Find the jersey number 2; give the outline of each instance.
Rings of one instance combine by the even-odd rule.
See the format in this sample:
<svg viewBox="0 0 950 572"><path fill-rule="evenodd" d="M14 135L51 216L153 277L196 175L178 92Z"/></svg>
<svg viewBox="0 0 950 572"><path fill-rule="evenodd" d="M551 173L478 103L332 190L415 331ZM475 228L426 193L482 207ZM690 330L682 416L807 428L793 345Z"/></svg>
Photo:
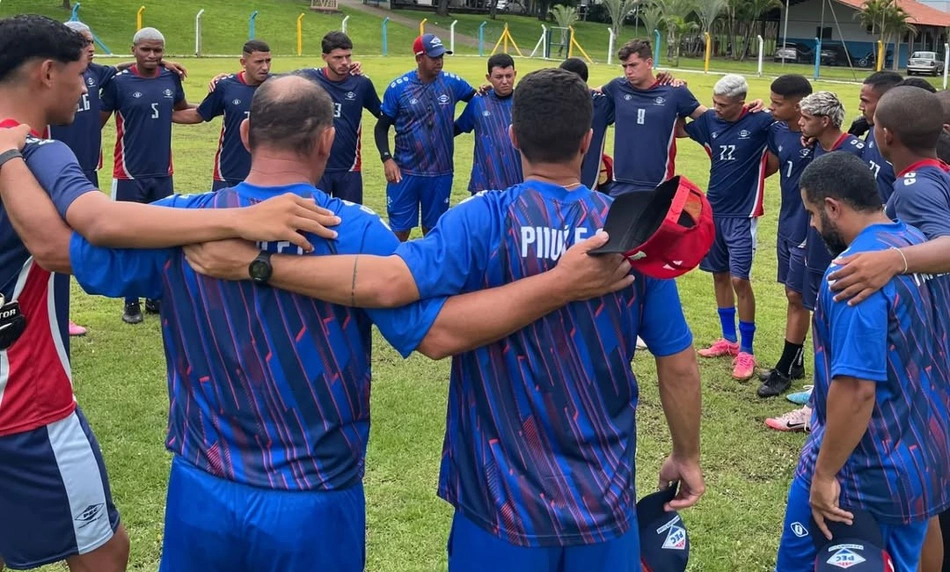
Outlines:
<svg viewBox="0 0 950 572"><path fill-rule="evenodd" d="M736 147L735 145L720 145L720 160L725 161L731 161L735 160L734 154Z"/></svg>
<svg viewBox="0 0 950 572"><path fill-rule="evenodd" d="M158 103L152 103L151 106L152 111L151 118L155 119L159 118L159 114Z"/></svg>

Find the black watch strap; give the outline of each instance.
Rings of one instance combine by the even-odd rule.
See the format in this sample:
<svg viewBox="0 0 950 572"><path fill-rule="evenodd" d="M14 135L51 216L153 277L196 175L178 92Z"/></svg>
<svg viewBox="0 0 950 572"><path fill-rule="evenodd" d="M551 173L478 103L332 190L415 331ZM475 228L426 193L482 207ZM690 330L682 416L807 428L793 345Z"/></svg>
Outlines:
<svg viewBox="0 0 950 572"><path fill-rule="evenodd" d="M382 163L383 162L385 162L392 158L392 156L390 152L384 152L380 155Z"/></svg>
<svg viewBox="0 0 950 572"><path fill-rule="evenodd" d="M270 279L273 272L271 258L274 252L268 251L261 251L255 259L250 263L249 270L250 277L255 283L262 284L266 284Z"/></svg>
<svg viewBox="0 0 950 572"><path fill-rule="evenodd" d="M0 153L0 167L1 167L10 160L23 157L22 153L19 150L13 149Z"/></svg>

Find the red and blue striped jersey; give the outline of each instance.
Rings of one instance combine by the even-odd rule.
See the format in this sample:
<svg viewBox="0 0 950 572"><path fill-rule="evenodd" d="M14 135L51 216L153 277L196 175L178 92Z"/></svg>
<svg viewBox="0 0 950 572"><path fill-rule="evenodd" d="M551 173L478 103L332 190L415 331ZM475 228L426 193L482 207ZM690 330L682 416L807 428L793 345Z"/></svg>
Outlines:
<svg viewBox="0 0 950 572"><path fill-rule="evenodd" d="M675 171L676 141L676 121L690 115L701 105L685 86L677 87L656 84L645 90L634 88L624 76L613 80L602 88L611 103L616 121L614 148L614 180L629 185L638 190L651 190L674 175Z"/></svg>
<svg viewBox="0 0 950 572"><path fill-rule="evenodd" d="M468 190L473 193L485 190L502 190L522 182L523 176L520 152L512 144L509 133L513 97L498 97L493 90L486 94L472 98L456 121L456 128L463 133L475 132L475 144L472 170Z"/></svg>
<svg viewBox="0 0 950 572"><path fill-rule="evenodd" d="M800 131L792 131L785 121L775 121L769 129L767 145L769 152L778 157L781 195L781 202L778 223L778 236L798 245L804 243L809 225L809 219L801 197L799 183L802 172L810 163L813 157L811 148L802 145L801 140L802 135Z"/></svg>
<svg viewBox="0 0 950 572"><path fill-rule="evenodd" d="M207 95L197 109L198 114L206 122L223 115L217 150L214 157L213 181L243 181L249 173L251 161L250 154L241 140L240 125L249 115L252 98L258 86L251 86L245 83L244 72L225 77L217 82L213 91Z"/></svg>
<svg viewBox="0 0 950 572"><path fill-rule="evenodd" d="M101 111L114 112L117 132L114 160L114 179L127 179L170 176L173 172L171 149L172 117L174 106L185 99L180 77L162 66L157 77L141 77L134 66L117 74L102 90Z"/></svg>
<svg viewBox="0 0 950 572"><path fill-rule="evenodd" d="M899 275L868 299L854 306L834 300L825 275L819 293L814 317L815 379L812 430L802 452L796 475L810 482L826 431L827 399L830 387L838 376L876 382L876 398L868 429L837 476L841 489L840 504L868 510L882 523L901 524L924 521L950 507L950 437L947 432L948 416L946 405L933 397L941 392L938 386L947 384L947 361L935 329L930 277L919 275ZM852 242L844 255L908 246L925 242L919 230L899 222L867 226ZM832 265L828 273L840 268Z"/></svg>
<svg viewBox="0 0 950 572"><path fill-rule="evenodd" d="M381 114L381 103L373 82L366 76L349 76L340 82L331 81L327 76L324 68L301 69L297 72L322 86L334 102L334 125L336 132L326 172L361 172L362 126L363 108L378 118Z"/></svg>
<svg viewBox="0 0 950 572"><path fill-rule="evenodd" d="M638 275L632 288L597 299L571 303L503 339L453 357L439 495L481 528L513 544L527 546L587 545L618 537L629 529L635 517L636 412L639 389L630 365L639 334L657 357L678 353L691 346L692 336L684 318L675 283ZM571 192L559 186L531 180L503 191L483 191L449 210L424 239L404 243L397 251L411 270L421 296L444 296L494 287L550 270L569 247L601 230L612 199L581 186Z"/></svg>
<svg viewBox="0 0 950 572"><path fill-rule="evenodd" d="M465 80L454 74L442 71L432 82L424 83L419 79L417 71L413 70L392 81L384 93L381 111L394 121L396 134L393 158L404 175L425 176L440 176L453 174L455 106L460 101L469 101L475 94L475 90Z"/></svg>
<svg viewBox="0 0 950 572"><path fill-rule="evenodd" d="M751 113L744 111L737 121L731 122L720 119L712 109L686 125L688 135L705 148L711 159L710 176L707 197L715 217L723 218L754 218L762 215L767 157L766 149L770 128L773 122L771 114L767 112Z"/></svg>
<svg viewBox="0 0 950 572"><path fill-rule="evenodd" d="M62 126L49 126L49 137L64 143L73 151L82 170L87 173L95 172L101 167L102 157L101 149L102 143L102 128L100 116L101 105L100 100L100 90L107 86L118 71L113 67L90 63L84 74L87 91L81 98L77 105L77 110L74 120L71 124Z"/></svg>
<svg viewBox="0 0 950 572"><path fill-rule="evenodd" d="M51 273L38 265L15 230L4 205L0 202L0 293L6 302L17 302L26 321L25 330L11 346L0 352L0 436L29 431L67 417L75 408L69 358L68 318L69 314L69 279L67 275ZM83 173L73 153L64 143L30 136L22 152L26 163L63 218L73 202L84 193L97 191ZM0 121L0 128L17 126L16 120Z"/></svg>
<svg viewBox="0 0 950 572"><path fill-rule="evenodd" d="M437 297L395 310L363 310L335 305L250 281L228 283L194 274L180 249L132 250L97 248L74 234L70 252L77 280L87 292L119 297L129 295L163 299L161 318L167 364L170 404L167 449L214 476L262 488L288 490L331 490L349 487L361 480L370 425L371 325L376 324L384 336L405 357L422 341L445 301ZM180 208L228 208L248 206L288 191L316 199L317 204L341 216L338 239L329 242L310 235L315 255L360 253L389 256L399 242L375 213L364 207L329 198L309 185L264 188L241 184L233 188L201 195L163 199L156 204ZM296 246L285 243L260 244L264 250L301 255Z"/></svg>

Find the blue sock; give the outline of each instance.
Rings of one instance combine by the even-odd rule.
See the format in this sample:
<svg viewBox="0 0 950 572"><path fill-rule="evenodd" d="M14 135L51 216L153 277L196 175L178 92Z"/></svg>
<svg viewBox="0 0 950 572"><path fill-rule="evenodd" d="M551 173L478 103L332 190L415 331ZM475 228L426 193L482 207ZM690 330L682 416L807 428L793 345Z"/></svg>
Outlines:
<svg viewBox="0 0 950 572"><path fill-rule="evenodd" d="M735 320L736 316L736 310L733 306L728 308L718 308L718 312L720 319L722 328L723 338L734 343L737 341L737 336Z"/></svg>
<svg viewBox="0 0 950 572"><path fill-rule="evenodd" d="M753 349L753 344L756 327L754 322L747 322L740 320L739 323L739 331L741 335L740 352L746 352L744 353L754 354Z"/></svg>

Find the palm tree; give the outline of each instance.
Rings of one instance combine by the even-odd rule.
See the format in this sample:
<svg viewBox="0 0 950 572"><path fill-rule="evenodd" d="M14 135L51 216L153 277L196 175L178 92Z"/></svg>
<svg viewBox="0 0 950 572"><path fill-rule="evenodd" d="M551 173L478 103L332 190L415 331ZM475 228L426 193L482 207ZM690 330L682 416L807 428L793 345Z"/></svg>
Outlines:
<svg viewBox="0 0 950 572"><path fill-rule="evenodd" d="M744 19L746 23L746 33L742 58L743 59L748 55L751 43L751 37L754 30L754 24L760 20L762 15L774 8L780 7L784 4L779 0L744 0L742 8Z"/></svg>
<svg viewBox="0 0 950 572"><path fill-rule="evenodd" d="M615 37L619 40L622 32L624 20L636 4L640 3L641 0L604 0L604 4L611 22L611 29Z"/></svg>
<svg viewBox="0 0 950 572"><path fill-rule="evenodd" d="M642 3L639 12L640 19L646 30L644 35L652 41L653 31L659 29L663 21L663 8L655 0L649 0Z"/></svg>
<svg viewBox="0 0 950 572"><path fill-rule="evenodd" d="M855 15L860 19L862 25L872 29L872 33L877 32L880 40L885 47L889 45L892 40L896 42L893 61L893 69L897 71L899 63L899 50L902 36L906 33L916 33L916 28L908 22L909 15L903 8L898 5L896 0L867 0L864 4L863 9Z"/></svg>
<svg viewBox="0 0 950 572"><path fill-rule="evenodd" d="M573 26L578 20L577 8L559 4L551 8L550 12L554 19L558 27L562 28L560 40L559 56L563 54L563 51L566 45L569 53L571 48L567 44L570 41L569 28Z"/></svg>
<svg viewBox="0 0 950 572"><path fill-rule="evenodd" d="M663 14L663 22L667 32L675 66L678 66L682 40L688 34L698 29L698 25L688 19L695 9L697 4L695 0L657 0Z"/></svg>
<svg viewBox="0 0 950 572"><path fill-rule="evenodd" d="M705 33L710 32L713 24L720 14L727 6L729 0L705 0L697 3L695 11L701 23L701 30Z"/></svg>

